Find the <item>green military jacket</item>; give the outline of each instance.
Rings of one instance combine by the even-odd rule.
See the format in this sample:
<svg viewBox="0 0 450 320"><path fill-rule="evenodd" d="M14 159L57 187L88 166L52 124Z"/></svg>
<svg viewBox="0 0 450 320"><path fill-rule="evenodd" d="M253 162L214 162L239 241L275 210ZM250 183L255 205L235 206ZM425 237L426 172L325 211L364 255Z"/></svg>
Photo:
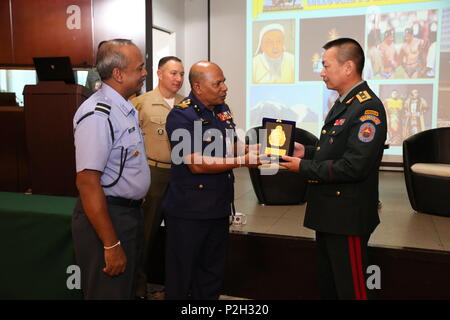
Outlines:
<svg viewBox="0 0 450 320"><path fill-rule="evenodd" d="M346 235L366 235L372 233L379 223L378 208L378 172L383 153L387 130L386 116L383 104L364 81L350 92L342 103L338 101L330 111L323 126L318 145L313 147L306 147L305 156L300 165L300 174L307 179L309 185L307 193L307 206L304 223L306 227L322 232Z"/></svg>

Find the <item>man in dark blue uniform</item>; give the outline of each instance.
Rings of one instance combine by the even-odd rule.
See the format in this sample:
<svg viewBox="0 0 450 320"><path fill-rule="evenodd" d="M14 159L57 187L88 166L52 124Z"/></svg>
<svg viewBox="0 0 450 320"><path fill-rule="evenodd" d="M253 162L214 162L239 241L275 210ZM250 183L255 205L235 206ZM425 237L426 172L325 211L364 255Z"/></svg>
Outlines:
<svg viewBox="0 0 450 320"><path fill-rule="evenodd" d="M117 39L102 43L97 56L97 68L103 82L102 87L79 107L74 117L74 136L76 153L77 185L80 195L73 213L72 228L76 260L81 269L81 283L85 299L131 299L134 295L133 287L135 270L142 240L143 218L141 204L150 184L150 176L142 133L139 128L137 111L128 99L141 89L147 73L144 67L144 60L138 47L129 40Z"/></svg>
<svg viewBox="0 0 450 320"><path fill-rule="evenodd" d="M307 206L304 223L305 227L316 230L316 238L318 257L318 272L321 297L327 299L367 299L365 273L367 265L367 244L371 234L379 223L377 208L378 198L378 170L382 157L387 130L385 110L382 103L361 77L364 64L364 53L360 45L352 39L344 38L329 42L324 47L322 78L329 89L336 90L340 96L326 117L318 145L313 147L296 144L294 157L282 157L289 162L280 164L308 179L309 185L307 196Z"/></svg>
<svg viewBox="0 0 450 320"><path fill-rule="evenodd" d="M193 65L188 76L192 91L188 97L172 109L167 118L166 128L171 141L172 153L172 171L168 189L162 204L167 228L166 255L166 299L218 299L223 279L226 257L227 242L229 230L229 219L234 198L234 177L231 169L242 166L258 166L256 151L245 152L243 145L234 134L235 125L229 108L225 103L227 88L222 70L214 63L202 61Z"/></svg>

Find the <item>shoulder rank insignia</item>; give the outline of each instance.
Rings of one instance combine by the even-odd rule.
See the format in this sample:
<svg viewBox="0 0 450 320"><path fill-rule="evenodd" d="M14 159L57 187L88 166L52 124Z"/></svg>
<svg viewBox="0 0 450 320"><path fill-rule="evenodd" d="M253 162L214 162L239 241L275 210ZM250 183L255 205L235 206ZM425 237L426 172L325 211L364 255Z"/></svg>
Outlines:
<svg viewBox="0 0 450 320"><path fill-rule="evenodd" d="M363 91L359 92L356 96L356 97L359 101L361 103L368 100L372 99L372 98L368 92L366 91Z"/></svg>
<svg viewBox="0 0 450 320"><path fill-rule="evenodd" d="M183 101L176 105L176 107L178 107L184 109L190 106L191 101L189 100L191 99L187 99Z"/></svg>
<svg viewBox="0 0 450 320"><path fill-rule="evenodd" d="M105 113L107 115L109 115L111 110L111 107L109 105L99 102L96 104L95 111L99 111Z"/></svg>

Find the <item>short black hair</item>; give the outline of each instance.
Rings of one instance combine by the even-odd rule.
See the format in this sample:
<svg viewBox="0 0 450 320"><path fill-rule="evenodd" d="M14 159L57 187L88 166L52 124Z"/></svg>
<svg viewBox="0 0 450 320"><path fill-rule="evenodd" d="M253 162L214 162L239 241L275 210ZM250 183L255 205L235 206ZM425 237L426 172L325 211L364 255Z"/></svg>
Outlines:
<svg viewBox="0 0 450 320"><path fill-rule="evenodd" d="M164 66L167 62L173 60L182 63L181 59L177 58L179 57L171 56L167 56L162 58L161 58L158 63L158 69L159 69Z"/></svg>
<svg viewBox="0 0 450 320"><path fill-rule="evenodd" d="M365 60L364 52L360 44L356 40L349 38L341 38L330 41L323 46L323 49L327 50L333 47L338 47L338 52L337 57L339 62L343 63L350 60L354 62L356 66L356 69L359 75L363 75L362 74L364 68Z"/></svg>

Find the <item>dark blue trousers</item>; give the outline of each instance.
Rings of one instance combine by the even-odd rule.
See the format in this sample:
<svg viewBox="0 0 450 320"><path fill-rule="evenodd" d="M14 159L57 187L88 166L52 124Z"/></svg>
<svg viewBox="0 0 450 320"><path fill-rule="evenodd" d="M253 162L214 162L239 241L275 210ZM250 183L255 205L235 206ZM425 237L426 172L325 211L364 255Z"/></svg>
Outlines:
<svg viewBox="0 0 450 320"><path fill-rule="evenodd" d="M76 258L77 263L81 270L81 283L84 299L130 299L134 298L134 283L135 275L139 254L142 249L143 237L143 214L141 208L126 207L108 204L108 209L111 220L126 255L127 259L126 271L118 276L111 277L102 271L105 266L103 245L89 221L84 211L80 200L78 200L74 209L72 217L72 234Z"/></svg>
<svg viewBox="0 0 450 320"><path fill-rule="evenodd" d="M229 218L197 220L172 217L165 217L166 230L167 234L166 243L166 276L165 289L166 299L171 300L175 299L178 300L193 299L200 300L214 300L219 298L223 282L227 253L229 230Z"/></svg>

